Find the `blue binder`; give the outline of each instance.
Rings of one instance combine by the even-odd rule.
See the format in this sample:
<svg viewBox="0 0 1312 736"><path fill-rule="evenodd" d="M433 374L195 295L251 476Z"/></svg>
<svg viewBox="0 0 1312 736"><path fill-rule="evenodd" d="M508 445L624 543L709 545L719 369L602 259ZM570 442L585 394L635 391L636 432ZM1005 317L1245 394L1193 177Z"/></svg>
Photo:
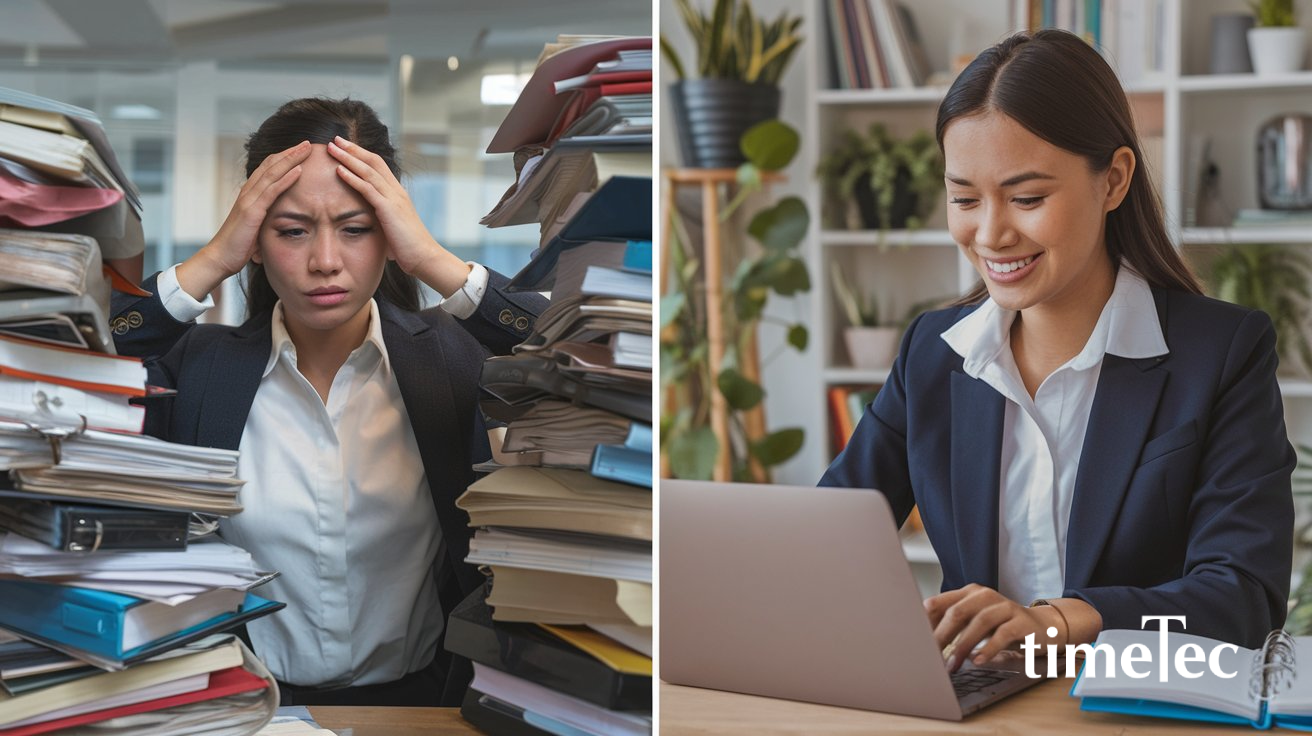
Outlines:
<svg viewBox="0 0 1312 736"><path fill-rule="evenodd" d="M574 216L554 238L536 252L531 261L510 281L508 291L547 291L554 281L554 270L561 252L594 241L622 242L627 241L650 241L652 237L651 210L652 183L650 177L632 177L616 176L608 180L588 199Z"/></svg>
<svg viewBox="0 0 1312 736"><path fill-rule="evenodd" d="M123 594L27 580L0 580L0 599L7 604L0 608L0 628L9 629L22 636L73 654L80 652L120 665L128 665L157 655L209 635L229 630L246 622L281 609L285 604L264 599L248 592L238 611L217 616L199 624L126 651L122 648L124 621L127 610L149 601Z"/></svg>
<svg viewBox="0 0 1312 736"><path fill-rule="evenodd" d="M598 477L650 488L653 484L652 468L653 460L653 443L651 426L646 424L633 423L624 445L596 445L592 459L591 474Z"/></svg>

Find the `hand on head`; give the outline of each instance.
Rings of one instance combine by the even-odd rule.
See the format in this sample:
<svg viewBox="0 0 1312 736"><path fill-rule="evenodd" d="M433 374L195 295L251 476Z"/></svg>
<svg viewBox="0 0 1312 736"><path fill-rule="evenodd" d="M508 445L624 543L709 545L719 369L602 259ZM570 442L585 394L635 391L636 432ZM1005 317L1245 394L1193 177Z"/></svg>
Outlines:
<svg viewBox="0 0 1312 736"><path fill-rule="evenodd" d="M386 237L390 257L408 274L416 276L443 295L448 296L463 286L470 267L439 244L428 231L406 191L382 157L338 136L328 144L328 151L339 163L337 172L341 179L353 188L374 208L376 217Z"/></svg>
<svg viewBox="0 0 1312 736"><path fill-rule="evenodd" d="M297 181L302 170L300 164L308 158L313 149L307 140L268 158L259 165L243 185L231 210L215 236L194 257L178 267L178 280L183 289L197 299L202 299L216 289L223 280L241 271L257 251L259 232L270 208L277 198Z"/></svg>

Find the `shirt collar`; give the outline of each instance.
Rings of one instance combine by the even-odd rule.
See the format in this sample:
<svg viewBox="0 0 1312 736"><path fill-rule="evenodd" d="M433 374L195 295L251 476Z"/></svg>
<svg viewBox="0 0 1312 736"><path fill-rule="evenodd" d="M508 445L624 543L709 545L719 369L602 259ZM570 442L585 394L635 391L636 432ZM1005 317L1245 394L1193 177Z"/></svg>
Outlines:
<svg viewBox="0 0 1312 736"><path fill-rule="evenodd" d="M267 377L282 356L286 356L292 366L296 364L296 348L286 329L282 304L280 299L273 308L271 327L271 352L261 377ZM388 356L382 333L380 316L377 301L371 298L369 302L370 316L368 331L362 344L351 353L351 358L361 355L380 358L384 371L390 371Z"/></svg>
<svg viewBox="0 0 1312 736"><path fill-rule="evenodd" d="M1073 369L1082 370L1098 364L1106 353L1128 358L1145 358L1168 354L1151 288L1144 279L1124 263L1118 270L1113 292L1103 309L1086 345L1067 365ZM942 339L963 358L963 371L972 377L979 378L985 366L995 362L1002 351L1009 347L1009 332L1017 311L1001 308L989 297L976 309L941 334Z"/></svg>

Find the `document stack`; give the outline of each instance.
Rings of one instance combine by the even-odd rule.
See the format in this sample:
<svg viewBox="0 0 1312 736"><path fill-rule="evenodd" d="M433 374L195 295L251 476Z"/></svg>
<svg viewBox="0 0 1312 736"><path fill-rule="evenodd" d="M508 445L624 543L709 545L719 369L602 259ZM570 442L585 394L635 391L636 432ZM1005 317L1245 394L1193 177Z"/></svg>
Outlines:
<svg viewBox="0 0 1312 736"><path fill-rule="evenodd" d="M86 110L0 88L0 736L91 730L103 734L172 733L253 733L271 718L277 703L277 688L264 666L227 630L283 607L249 592L274 576L258 570L247 552L211 537L219 517L239 512L236 452L171 444L142 434L145 414L139 403L162 393L147 386L147 371L139 359L115 355L107 312L113 274L103 260L140 253L140 201L119 167L97 118Z"/></svg>
<svg viewBox="0 0 1312 736"><path fill-rule="evenodd" d="M488 150L516 151L517 183L484 221L491 226L539 221L543 242L530 263L511 281L510 290L551 292L551 304L513 355L487 359L482 373L483 411L494 431L492 472L471 486L458 502L476 529L467 560L492 573L488 592L475 593L450 615L447 648L474 661L475 679L461 711L468 720L489 733L647 734L651 732L652 519L650 38L606 38L577 43L544 58Z"/></svg>

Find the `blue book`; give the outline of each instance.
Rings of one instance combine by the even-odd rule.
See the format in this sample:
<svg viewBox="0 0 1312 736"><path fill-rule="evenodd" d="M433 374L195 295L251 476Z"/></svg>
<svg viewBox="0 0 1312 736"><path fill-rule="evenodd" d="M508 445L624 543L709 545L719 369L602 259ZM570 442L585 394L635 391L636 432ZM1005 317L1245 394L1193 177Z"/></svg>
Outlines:
<svg viewBox="0 0 1312 736"><path fill-rule="evenodd" d="M652 237L652 183L649 177L614 176L599 187L557 235L535 253L529 263L512 279L507 288L511 291L544 291L550 289L554 281L556 263L563 251L595 241L603 241L620 243L632 240L650 241Z"/></svg>
<svg viewBox="0 0 1312 736"><path fill-rule="evenodd" d="M84 655L116 667L132 664L212 634L229 630L251 620L283 608L285 604L264 599L248 592L221 589L203 594L192 601L173 607L160 603L122 594L43 582L0 579L0 598L6 605L0 608L0 627L74 656Z"/></svg>
<svg viewBox="0 0 1312 736"><path fill-rule="evenodd" d="M632 240L627 243L622 270L650 275L652 271L652 240Z"/></svg>
<svg viewBox="0 0 1312 736"><path fill-rule="evenodd" d="M591 474L597 477L649 488L653 485L652 465L653 461L652 425L633 422L624 445L597 445L592 456Z"/></svg>
<svg viewBox="0 0 1312 736"><path fill-rule="evenodd" d="M1280 630L1270 633L1261 649L1234 648L1216 640L1172 631L1167 636L1167 655L1161 663L1159 630L1109 630L1101 633L1093 648L1105 647L1113 653L1111 659L1104 653L1087 654L1071 694L1082 699L1082 710L1249 726L1266 730L1274 726L1300 730L1312 730L1312 696L1305 684L1298 684L1297 661L1312 653L1312 637L1295 638ZM1152 660L1138 659L1134 667L1146 677L1132 677L1121 669L1123 652L1133 645L1144 645ZM1183 655L1187 672L1181 674L1179 652ZM1159 667L1166 667L1166 682L1162 682ZM1220 671L1212 670L1213 657ZM1196 645L1197 652L1183 650Z"/></svg>

